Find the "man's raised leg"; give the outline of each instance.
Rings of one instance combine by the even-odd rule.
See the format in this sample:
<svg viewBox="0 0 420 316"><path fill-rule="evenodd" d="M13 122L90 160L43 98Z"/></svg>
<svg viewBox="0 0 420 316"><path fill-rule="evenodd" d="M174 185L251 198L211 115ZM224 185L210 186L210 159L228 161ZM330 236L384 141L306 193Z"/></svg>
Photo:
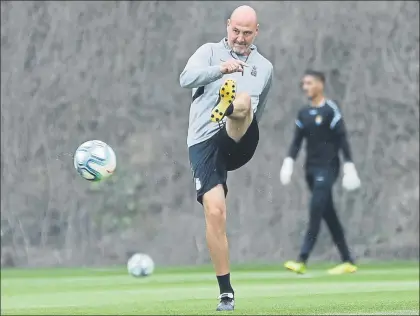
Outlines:
<svg viewBox="0 0 420 316"><path fill-rule="evenodd" d="M219 184L204 194L203 198L203 202L206 224L206 237L211 259L215 270L220 290L220 302L217 308L218 311L234 310L234 292L230 282L229 251L226 230L226 206L225 195L223 186Z"/></svg>
<svg viewBox="0 0 420 316"><path fill-rule="evenodd" d="M251 99L248 93L239 93L238 94L232 104L232 113L227 117L226 128L227 133L235 142L239 142L242 137L244 136L252 122L254 113L253 113L251 105Z"/></svg>
<svg viewBox="0 0 420 316"><path fill-rule="evenodd" d="M211 120L215 122L220 122L226 115L227 119L226 126L227 133L235 142L239 142L240 140L245 134L252 122L254 113L253 114L251 103L251 98L249 94L244 92L236 93L237 86L235 81L231 79L227 79L219 90L219 102L213 110L211 116Z"/></svg>

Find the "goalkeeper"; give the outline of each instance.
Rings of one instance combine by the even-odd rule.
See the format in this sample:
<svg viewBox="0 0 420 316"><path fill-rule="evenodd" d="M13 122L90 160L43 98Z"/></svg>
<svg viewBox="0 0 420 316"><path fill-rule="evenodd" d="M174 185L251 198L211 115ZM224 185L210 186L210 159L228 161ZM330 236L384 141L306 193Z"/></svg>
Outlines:
<svg viewBox="0 0 420 316"><path fill-rule="evenodd" d="M303 75L302 87L311 104L300 110L297 116L295 134L288 155L284 160L280 173L281 184L286 185L290 182L294 163L304 138L306 139L306 150L307 154L305 166L306 180L312 195L310 203L310 210L309 223L300 253L297 261L289 261L284 264L286 268L297 273L306 273L306 263L315 244L318 236L322 219L324 219L341 256L342 263L329 271L330 274L340 274L356 272L357 268L352 258L345 239L344 233L333 204L332 187L338 176L340 164L338 153L341 148L344 160L342 185L347 190L357 189L360 185L360 181L351 157L351 153L341 112L335 102L325 98L324 93L325 75L320 72L309 70Z"/></svg>

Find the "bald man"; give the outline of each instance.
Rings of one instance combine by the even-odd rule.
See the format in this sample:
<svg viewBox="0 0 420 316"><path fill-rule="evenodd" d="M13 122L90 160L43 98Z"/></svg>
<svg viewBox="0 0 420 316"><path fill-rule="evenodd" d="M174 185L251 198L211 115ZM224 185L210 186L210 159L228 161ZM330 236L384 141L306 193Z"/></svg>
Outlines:
<svg viewBox="0 0 420 316"><path fill-rule="evenodd" d="M255 11L250 6L241 6L236 9L227 21L227 37L216 43L208 43L201 46L189 59L180 77L180 85L184 88L192 89L192 101L190 112L187 142L191 167L197 195L197 201L204 206L207 243L220 288L218 311L234 310L234 291L230 282L229 253L226 232L226 219L227 173L241 167L251 160L256 150L259 140L259 131L258 124L267 102L267 96L271 86L273 67L271 63L259 53L253 42L258 34L259 28Z"/></svg>

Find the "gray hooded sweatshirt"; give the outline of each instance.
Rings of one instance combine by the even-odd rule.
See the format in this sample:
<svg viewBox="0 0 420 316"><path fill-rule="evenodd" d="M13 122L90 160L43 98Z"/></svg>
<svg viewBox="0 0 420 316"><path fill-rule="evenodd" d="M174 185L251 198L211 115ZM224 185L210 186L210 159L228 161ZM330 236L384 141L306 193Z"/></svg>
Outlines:
<svg viewBox="0 0 420 316"><path fill-rule="evenodd" d="M211 122L210 118L212 109L216 106L219 94L219 89L226 79L232 79L236 80L236 92L247 92L251 98L252 107L258 122L264 110L267 100L267 96L271 86L273 69L273 65L257 51L257 46L251 45L251 52L249 56L240 56L234 53L227 43L227 39L225 38L217 43L208 43L201 46L196 51L189 59L186 66L180 76L180 87L192 89L192 94L193 100L190 109L187 143L189 147L207 140L219 131L220 127L219 123ZM220 71L220 64L232 58L239 59L246 62L249 66L244 68L244 72L223 75Z"/></svg>

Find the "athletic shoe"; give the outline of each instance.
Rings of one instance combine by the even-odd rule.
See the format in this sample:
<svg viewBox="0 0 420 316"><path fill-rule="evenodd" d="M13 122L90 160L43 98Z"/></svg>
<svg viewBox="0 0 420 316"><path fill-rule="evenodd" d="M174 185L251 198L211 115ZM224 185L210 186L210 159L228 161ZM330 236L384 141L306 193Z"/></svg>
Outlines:
<svg viewBox="0 0 420 316"><path fill-rule="evenodd" d="M216 309L216 311L233 311L234 309L235 302L234 301L234 295L231 293L223 293L218 297L220 301Z"/></svg>
<svg viewBox="0 0 420 316"><path fill-rule="evenodd" d="M303 274L306 273L306 267L304 263L303 262L291 261L287 261L284 265L285 268L289 270L299 274Z"/></svg>
<svg viewBox="0 0 420 316"><path fill-rule="evenodd" d="M231 79L227 79L221 87L219 91L219 98L217 104L213 109L211 113L211 122L220 122L225 116L231 113L227 113L230 107L236 96L236 84L235 80Z"/></svg>
<svg viewBox="0 0 420 316"><path fill-rule="evenodd" d="M353 273L357 271L357 266L348 262L347 262L340 264L333 268L327 271L331 275L337 275Z"/></svg>

